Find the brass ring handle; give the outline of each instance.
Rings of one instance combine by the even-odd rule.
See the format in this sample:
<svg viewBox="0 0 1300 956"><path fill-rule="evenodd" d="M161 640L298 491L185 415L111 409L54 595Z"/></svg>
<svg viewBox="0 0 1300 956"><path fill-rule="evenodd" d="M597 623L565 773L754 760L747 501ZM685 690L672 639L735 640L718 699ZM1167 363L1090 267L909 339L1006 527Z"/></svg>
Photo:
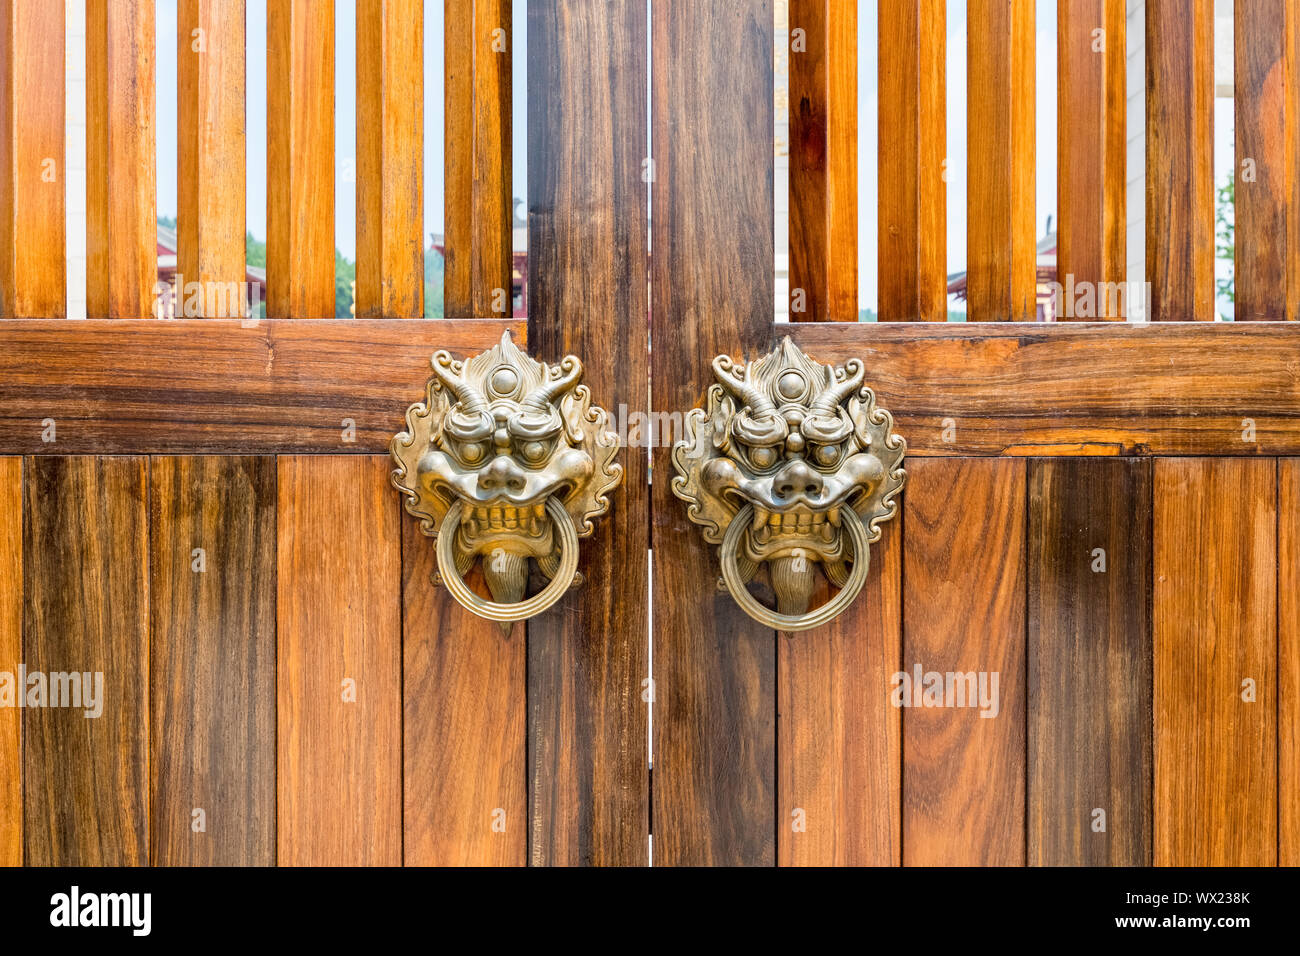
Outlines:
<svg viewBox="0 0 1300 956"><path fill-rule="evenodd" d="M849 531L854 550L852 569L844 585L832 599L814 610L801 615L783 614L765 607L748 591L737 563L737 553L742 537L748 534L753 516L753 506L747 503L729 524L720 547L721 568L725 585L741 609L756 621L781 631L804 631L825 624L841 613L852 603L866 582L869 566L869 534L854 510L844 509L842 516L843 525Z"/></svg>
<svg viewBox="0 0 1300 956"><path fill-rule="evenodd" d="M476 615L499 622L513 622L534 616L556 603L572 586L578 563L578 536L575 525L565 508L552 497L545 502L547 512L558 534L560 558L558 569L545 588L532 597L516 603L502 603L486 600L471 590L457 570L454 539L460 525L463 507L459 500L453 503L443 520L436 544L437 561L442 581L457 602Z"/></svg>

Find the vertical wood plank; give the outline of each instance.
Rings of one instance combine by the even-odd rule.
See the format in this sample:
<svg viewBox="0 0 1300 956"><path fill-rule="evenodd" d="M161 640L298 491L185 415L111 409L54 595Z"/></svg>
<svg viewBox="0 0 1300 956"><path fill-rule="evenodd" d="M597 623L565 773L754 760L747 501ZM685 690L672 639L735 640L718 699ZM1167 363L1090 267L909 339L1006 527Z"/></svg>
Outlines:
<svg viewBox="0 0 1300 956"><path fill-rule="evenodd" d="M87 311L90 318L148 318L154 315L157 256L155 103L155 5L153 0L87 0L86 23Z"/></svg>
<svg viewBox="0 0 1300 956"><path fill-rule="evenodd" d="M491 317L511 314L513 206L511 184L511 0L444 0L445 80L445 314L449 317Z"/></svg>
<svg viewBox="0 0 1300 956"><path fill-rule="evenodd" d="M773 309L773 14L770 2L666 0L652 6L653 55L652 137L654 160L651 273L653 402L655 410L669 416L700 405L712 376L709 364L716 354L751 355L770 346ZM655 456L652 496L654 567L654 836L656 865L711 864L770 864L774 862L775 649L773 632L752 621L717 587L718 561L670 491L669 442L661 440Z"/></svg>
<svg viewBox="0 0 1300 956"><path fill-rule="evenodd" d="M879 320L945 321L947 317L946 245L946 185L943 179L946 148L945 107L945 0L879 0L879 154L878 244Z"/></svg>
<svg viewBox="0 0 1300 956"><path fill-rule="evenodd" d="M178 162L177 261L179 282L177 316L199 307L201 317L242 317L246 310L246 209L245 38L246 0L182 0L178 10L178 99L177 104ZM184 285L200 282L201 296L188 296Z"/></svg>
<svg viewBox="0 0 1300 956"><path fill-rule="evenodd" d="M1033 321L1036 313L1034 6L1033 0L968 0L968 300L971 321Z"/></svg>
<svg viewBox="0 0 1300 956"><path fill-rule="evenodd" d="M1278 637L1279 690L1278 725L1278 792L1279 826L1278 864L1284 866L1300 866L1300 459L1292 458L1279 460L1278 589L1279 628Z"/></svg>
<svg viewBox="0 0 1300 956"><path fill-rule="evenodd" d="M1295 320L1300 317L1300 173L1300 117L1297 113L1300 79L1297 41L1300 36L1300 8L1287 0L1237 0L1234 7L1235 69L1234 73L1235 189L1235 282L1234 315L1235 320Z"/></svg>
<svg viewBox="0 0 1300 956"><path fill-rule="evenodd" d="M1160 459L1155 461L1154 576L1154 650L1155 828L1154 861L1156 865L1274 865L1277 859L1276 609L1276 462L1272 459ZM1254 702L1242 699L1246 680L1254 681Z"/></svg>
<svg viewBox="0 0 1300 956"><path fill-rule="evenodd" d="M890 703L891 679L900 670L902 537L899 520L883 526L882 540L871 547L869 578L859 598L834 622L805 633L778 635L778 861L782 866L895 866L901 864L901 711ZM813 597L816 603L829 593Z"/></svg>
<svg viewBox="0 0 1300 956"><path fill-rule="evenodd" d="M789 61L790 132L789 215L791 319L799 321L856 321L858 317L857 286L857 61L858 4L819 0L790 0L790 32L802 31L800 44L792 45Z"/></svg>
<svg viewBox="0 0 1300 956"><path fill-rule="evenodd" d="M151 860L154 865L270 866L275 864L276 684L275 584L276 570L276 465L274 457L207 457L152 458L150 486L151 736ZM194 810L203 810L205 830L194 832Z"/></svg>
<svg viewBox="0 0 1300 956"><path fill-rule="evenodd" d="M146 458L44 457L26 458L23 513L24 661L29 674L45 674L50 703L56 688L53 675L79 673L82 696L60 696L75 706L28 707L24 712L25 863L36 866L117 866L149 864L149 604L147 562L148 539ZM91 690L96 700L92 706L84 691Z"/></svg>
<svg viewBox="0 0 1300 956"><path fill-rule="evenodd" d="M976 674L976 693L983 674L986 700L993 704L993 674L997 675L996 716L992 706L947 706L924 706L923 687L901 685L912 692L912 703L903 714L903 855L905 865L1022 865L1025 860L1025 460L924 458L911 460L904 504L904 608L903 669L908 675L938 673L947 688L947 674Z"/></svg>
<svg viewBox="0 0 1300 956"><path fill-rule="evenodd" d="M1151 465L1149 461L1096 458L1033 459L1029 472L1028 621L1028 862L1033 865L1150 866L1152 825Z"/></svg>
<svg viewBox="0 0 1300 956"><path fill-rule="evenodd" d="M335 314L334 183L334 3L311 0L268 0L267 289L267 316L274 318L325 318Z"/></svg>
<svg viewBox="0 0 1300 956"><path fill-rule="evenodd" d="M22 459L15 457L0 458L0 670L16 676L23 657L22 624L23 565L22 560ZM16 707L19 688L15 685L7 692L0 688L0 866L17 866L23 863L23 798L22 711Z"/></svg>
<svg viewBox="0 0 1300 956"><path fill-rule="evenodd" d="M361 317L419 318L424 315L423 150L424 47L423 0L361 0L357 15L357 215L356 316Z"/></svg>
<svg viewBox="0 0 1300 956"><path fill-rule="evenodd" d="M1213 115L1213 0L1146 0L1146 259L1153 321L1214 320L1214 193L1212 157Z"/></svg>
<svg viewBox="0 0 1300 956"><path fill-rule="evenodd" d="M529 4L529 60L530 344L535 355L552 362L571 352L581 357L594 401L625 422L630 411L648 411L647 307L647 184L641 179L647 132L647 29L644 5L628 0L600 4L548 1ZM645 865L648 855L649 795L647 709L642 683L648 676L647 450L642 442L621 452L624 480L581 555L584 583L551 611L528 622L530 859L533 864Z"/></svg>
<svg viewBox="0 0 1300 956"><path fill-rule="evenodd" d="M277 560L277 846L280 865L400 865L402 858L401 653L399 500L389 485L389 460L379 456L293 456L278 459Z"/></svg>
<svg viewBox="0 0 1300 956"><path fill-rule="evenodd" d="M61 318L66 315L65 84L65 9L62 3L33 3L22 0L0 0L0 318Z"/></svg>
<svg viewBox="0 0 1300 956"><path fill-rule="evenodd" d="M1124 0L1058 0L1058 212L1057 280L1071 288L1093 287L1093 307L1078 307L1066 302L1056 315L1059 320L1123 320L1123 301L1111 296L1105 285L1126 281L1126 127L1125 123L1126 13Z"/></svg>

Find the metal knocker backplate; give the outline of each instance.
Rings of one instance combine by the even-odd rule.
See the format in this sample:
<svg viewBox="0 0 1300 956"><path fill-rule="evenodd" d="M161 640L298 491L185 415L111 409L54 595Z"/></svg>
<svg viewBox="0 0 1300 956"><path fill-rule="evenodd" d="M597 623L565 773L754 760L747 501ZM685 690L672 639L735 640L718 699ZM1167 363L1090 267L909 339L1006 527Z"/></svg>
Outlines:
<svg viewBox="0 0 1300 956"><path fill-rule="evenodd" d="M706 408L689 411L684 422L685 438L673 447L673 493L688 504L689 519L703 528L706 541L719 545L723 585L749 616L776 629L799 632L823 624L845 610L866 582L870 544L880 539L880 526L897 512L896 496L904 485L905 440L892 432L892 415L876 406L873 391L864 385L864 363L854 358L839 368L820 364L806 355L787 337L770 353L745 366L722 354L713 360L716 383L709 388ZM747 586L765 565L779 606L769 610L750 593ZM828 603L808 612L819 568L840 590Z"/></svg>

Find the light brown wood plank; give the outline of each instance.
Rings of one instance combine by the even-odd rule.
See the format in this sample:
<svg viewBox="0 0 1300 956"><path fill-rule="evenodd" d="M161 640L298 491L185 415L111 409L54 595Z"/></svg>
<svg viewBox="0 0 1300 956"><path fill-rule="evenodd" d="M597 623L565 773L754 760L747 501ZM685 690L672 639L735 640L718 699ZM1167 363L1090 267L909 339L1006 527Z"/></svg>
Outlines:
<svg viewBox="0 0 1300 956"><path fill-rule="evenodd" d="M401 550L398 497L389 484L389 460L385 457L308 456L279 458L277 528L277 858L280 865L400 865L402 858Z"/></svg>
<svg viewBox="0 0 1300 956"><path fill-rule="evenodd" d="M1278 857L1277 748L1276 462L1272 460L1216 459L1159 459L1155 462L1154 573L1154 863L1163 866L1275 865ZM1254 681L1254 702L1245 701L1245 681Z"/></svg>
<svg viewBox="0 0 1300 956"><path fill-rule="evenodd" d="M1300 866L1300 459L1292 458L1279 460L1278 578L1277 583L1279 624L1278 637L1279 691L1278 724L1278 788L1279 830L1278 863L1283 866Z"/></svg>
<svg viewBox="0 0 1300 956"><path fill-rule="evenodd" d="M0 671L16 676L23 657L22 624L23 568L22 561L22 459L16 457L0 458ZM19 690L16 679L8 691L0 691L0 788L0 866L19 866L23 860L23 783L22 712L15 707Z"/></svg>

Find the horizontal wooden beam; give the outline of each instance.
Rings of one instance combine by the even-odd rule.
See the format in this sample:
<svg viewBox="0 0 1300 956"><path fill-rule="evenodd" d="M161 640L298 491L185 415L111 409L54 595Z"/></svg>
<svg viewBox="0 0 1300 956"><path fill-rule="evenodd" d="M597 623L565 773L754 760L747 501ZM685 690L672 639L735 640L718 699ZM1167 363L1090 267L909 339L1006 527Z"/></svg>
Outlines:
<svg viewBox="0 0 1300 956"><path fill-rule="evenodd" d="M479 352L496 344L506 327L519 345L525 342L525 324L488 320L265 320L244 326L237 320L144 321L0 320L0 455L175 454L385 453L392 435L403 428L408 405L423 399L433 351L444 348L456 354Z"/></svg>
<svg viewBox="0 0 1300 956"><path fill-rule="evenodd" d="M1009 324L792 324L786 327L797 343L821 362L840 362L857 355L866 363L866 381L883 407L891 411L912 455L944 456L995 455L1189 455L1266 456L1300 454L1300 330L1292 323L1158 325L1113 323Z"/></svg>

